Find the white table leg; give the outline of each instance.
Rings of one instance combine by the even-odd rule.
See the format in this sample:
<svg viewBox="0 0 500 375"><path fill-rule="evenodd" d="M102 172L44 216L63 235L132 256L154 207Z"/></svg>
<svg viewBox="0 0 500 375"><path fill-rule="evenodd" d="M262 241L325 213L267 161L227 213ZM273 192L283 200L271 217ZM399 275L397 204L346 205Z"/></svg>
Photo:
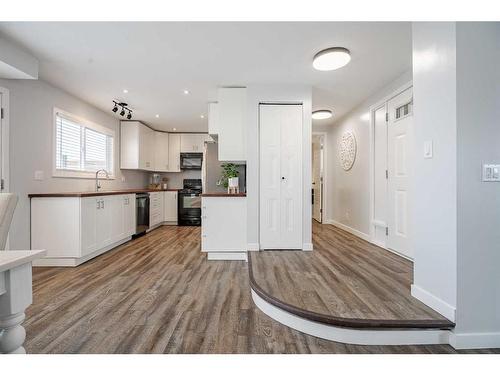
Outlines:
<svg viewBox="0 0 500 375"><path fill-rule="evenodd" d="M19 313L11 315L8 316L0 317L0 353L11 354L25 354L26 352L23 346L26 335L25 328L21 325L25 318L25 313Z"/></svg>

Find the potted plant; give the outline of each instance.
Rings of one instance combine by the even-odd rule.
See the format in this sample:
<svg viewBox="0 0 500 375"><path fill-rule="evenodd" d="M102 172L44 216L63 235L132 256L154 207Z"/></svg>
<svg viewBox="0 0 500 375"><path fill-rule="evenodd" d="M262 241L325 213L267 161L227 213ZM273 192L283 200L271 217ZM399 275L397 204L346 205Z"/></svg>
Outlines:
<svg viewBox="0 0 500 375"><path fill-rule="evenodd" d="M237 170L237 166L233 163L225 163L221 165L222 169L222 173L221 178L219 182L226 188L228 189L228 193L234 193L238 192L239 188L239 178L238 180L239 171Z"/></svg>

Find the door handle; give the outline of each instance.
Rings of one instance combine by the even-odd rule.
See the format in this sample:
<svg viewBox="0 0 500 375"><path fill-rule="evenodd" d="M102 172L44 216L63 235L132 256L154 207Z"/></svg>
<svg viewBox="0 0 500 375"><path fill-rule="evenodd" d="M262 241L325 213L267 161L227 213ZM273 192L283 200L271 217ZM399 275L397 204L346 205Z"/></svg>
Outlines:
<svg viewBox="0 0 500 375"><path fill-rule="evenodd" d="M282 180L285 180L285 177L281 177Z"/></svg>

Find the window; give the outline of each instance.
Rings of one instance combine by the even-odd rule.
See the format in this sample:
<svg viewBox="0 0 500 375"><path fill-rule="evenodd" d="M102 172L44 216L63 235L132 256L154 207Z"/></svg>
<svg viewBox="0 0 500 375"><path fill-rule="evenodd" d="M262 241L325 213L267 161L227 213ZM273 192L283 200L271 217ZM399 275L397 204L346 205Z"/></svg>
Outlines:
<svg viewBox="0 0 500 375"><path fill-rule="evenodd" d="M95 172L101 169L105 169L112 177L114 170L113 159L114 135L113 131L95 124L90 123L59 110L55 110L55 157L54 176L59 177L79 177L83 178L94 177Z"/></svg>

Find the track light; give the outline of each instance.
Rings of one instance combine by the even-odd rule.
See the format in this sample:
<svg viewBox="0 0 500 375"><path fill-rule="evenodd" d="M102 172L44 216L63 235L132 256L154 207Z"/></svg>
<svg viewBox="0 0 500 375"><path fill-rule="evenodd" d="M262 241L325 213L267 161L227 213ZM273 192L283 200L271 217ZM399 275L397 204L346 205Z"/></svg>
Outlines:
<svg viewBox="0 0 500 375"><path fill-rule="evenodd" d="M129 121L132 117L131 111L129 110L127 117L127 118Z"/></svg>
<svg viewBox="0 0 500 375"><path fill-rule="evenodd" d="M114 113L118 113L119 106L120 108L121 106L121 110L119 113L120 117L121 115L123 118L128 110L128 115L127 113L126 117L129 121L132 117L132 110L129 108L127 103L114 100L113 99L114 106L112 110Z"/></svg>
<svg viewBox="0 0 500 375"><path fill-rule="evenodd" d="M125 110L123 106L122 105L122 109L120 113L120 116L124 116L125 114Z"/></svg>
<svg viewBox="0 0 500 375"><path fill-rule="evenodd" d="M118 110L118 108L116 104L115 104L112 110L115 114Z"/></svg>

